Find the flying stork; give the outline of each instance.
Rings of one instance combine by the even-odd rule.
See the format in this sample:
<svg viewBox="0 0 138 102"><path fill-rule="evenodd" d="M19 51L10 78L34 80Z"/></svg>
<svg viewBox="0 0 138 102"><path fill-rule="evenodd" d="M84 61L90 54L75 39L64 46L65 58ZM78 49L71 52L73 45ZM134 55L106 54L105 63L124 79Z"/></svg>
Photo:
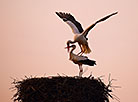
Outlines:
<svg viewBox="0 0 138 102"><path fill-rule="evenodd" d="M72 46L68 46L64 48L69 48L67 49L72 48L70 52L69 53L69 61L70 59L73 63L78 64L80 72L79 73L79 77L82 77L83 71L82 65L84 65L82 64L92 66L96 65L96 61L88 59L88 57L86 56L79 56L73 53L74 49L75 51L76 45L70 45Z"/></svg>
<svg viewBox="0 0 138 102"><path fill-rule="evenodd" d="M113 13L107 16L106 16L103 18L97 21L84 30L83 29L80 23L77 21L75 19L70 13L56 12L57 15L65 22L71 27L72 31L75 35L74 36L74 41L68 40L67 42L67 46L69 46L71 42L71 44L78 42L79 45L81 49L81 52L77 54L79 55L80 54L82 55L84 53L86 54L91 52L91 49L89 48L87 40L88 40L87 35L90 30L97 24L100 22L104 21L110 17L118 13L118 12Z"/></svg>

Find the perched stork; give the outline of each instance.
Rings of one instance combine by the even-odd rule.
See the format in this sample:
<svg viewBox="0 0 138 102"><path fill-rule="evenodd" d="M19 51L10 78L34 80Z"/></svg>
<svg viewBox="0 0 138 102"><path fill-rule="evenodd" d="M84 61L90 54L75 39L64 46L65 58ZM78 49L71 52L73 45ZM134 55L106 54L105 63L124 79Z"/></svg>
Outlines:
<svg viewBox="0 0 138 102"><path fill-rule="evenodd" d="M88 57L86 56L79 56L73 53L74 49L75 51L76 46L74 45L70 45L72 46L68 46L65 48L72 48L72 49L69 53L69 60L73 61L75 64L78 64L80 70L79 75L79 77L81 77L83 73L83 68L82 67L83 63L85 65L93 66L96 65L96 61L88 59Z"/></svg>
<svg viewBox="0 0 138 102"><path fill-rule="evenodd" d="M57 15L72 28L73 33L75 34L74 37L74 41L69 40L68 42L67 40L67 45L68 47L70 43L72 44L78 42L79 45L81 49L81 52L77 54L79 55L80 54L82 55L84 53L86 54L91 52L91 49L89 48L87 40L88 40L87 35L90 30L97 24L102 21L104 21L110 17L118 13L118 12L113 13L107 16L106 16L103 18L97 21L84 30L83 29L81 25L78 21L76 21L74 17L69 13L56 12Z"/></svg>

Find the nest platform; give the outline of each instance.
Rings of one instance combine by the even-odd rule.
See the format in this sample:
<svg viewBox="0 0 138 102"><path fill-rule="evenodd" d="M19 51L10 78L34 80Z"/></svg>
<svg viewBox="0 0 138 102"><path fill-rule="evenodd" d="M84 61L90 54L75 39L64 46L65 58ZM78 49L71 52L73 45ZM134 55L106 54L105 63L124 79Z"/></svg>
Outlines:
<svg viewBox="0 0 138 102"><path fill-rule="evenodd" d="M21 81L15 81L13 82L17 91L15 95L13 96L13 100L16 102L109 102L109 97L113 98L112 97L109 93L113 91L109 89L109 85L105 85L100 78L96 78L92 77L93 76L79 78L79 77L58 76L57 76L53 77L45 77L35 78L37 77L32 78L28 78L24 79Z"/></svg>

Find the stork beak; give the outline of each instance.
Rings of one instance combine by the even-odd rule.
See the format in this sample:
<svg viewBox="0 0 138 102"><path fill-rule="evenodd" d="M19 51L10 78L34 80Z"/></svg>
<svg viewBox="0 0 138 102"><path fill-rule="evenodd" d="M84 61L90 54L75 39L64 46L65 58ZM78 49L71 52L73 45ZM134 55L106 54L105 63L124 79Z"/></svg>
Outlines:
<svg viewBox="0 0 138 102"><path fill-rule="evenodd" d="M68 53L70 49L70 45L67 41L67 47L64 48L67 49Z"/></svg>
<svg viewBox="0 0 138 102"><path fill-rule="evenodd" d="M70 46L68 46L64 48L67 49L68 53L69 51Z"/></svg>

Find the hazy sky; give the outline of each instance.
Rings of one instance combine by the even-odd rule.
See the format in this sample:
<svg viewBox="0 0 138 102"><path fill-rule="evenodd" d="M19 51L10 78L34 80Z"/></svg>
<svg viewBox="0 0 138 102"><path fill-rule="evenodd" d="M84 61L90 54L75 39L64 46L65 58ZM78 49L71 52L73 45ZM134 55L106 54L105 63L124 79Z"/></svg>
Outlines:
<svg viewBox="0 0 138 102"><path fill-rule="evenodd" d="M123 88L114 90L113 89L113 93L118 96L121 100L121 102L137 102L138 84L138 68L138 27L138 10L138 0L0 0L0 83L0 102L12 102L11 98L15 92L11 92L9 89L13 80L10 77L21 79L25 76L42 76L47 75L45 76L57 75L57 73L61 74L63 73L69 76L74 76L78 75L78 66L73 64L72 62L68 60L68 53L64 48L66 44L66 41L73 38L72 32L68 25L64 23L61 19L55 15L55 11L60 11L69 12L74 15L77 20L82 24L83 28L86 28L100 18L111 13L118 11L118 15L112 17L106 21L99 24L92 30L89 33L89 45L93 52L87 56L91 59L95 59L97 62L97 66L93 67L88 67L84 66L84 70L88 69L84 74L84 76L89 76L91 71L96 78L102 75L106 75L103 78L105 83L107 83L109 73L111 73L111 77L118 80L112 84L114 85L118 85ZM110 101L115 102L115 99ZM80 50L78 48L76 52Z"/></svg>

